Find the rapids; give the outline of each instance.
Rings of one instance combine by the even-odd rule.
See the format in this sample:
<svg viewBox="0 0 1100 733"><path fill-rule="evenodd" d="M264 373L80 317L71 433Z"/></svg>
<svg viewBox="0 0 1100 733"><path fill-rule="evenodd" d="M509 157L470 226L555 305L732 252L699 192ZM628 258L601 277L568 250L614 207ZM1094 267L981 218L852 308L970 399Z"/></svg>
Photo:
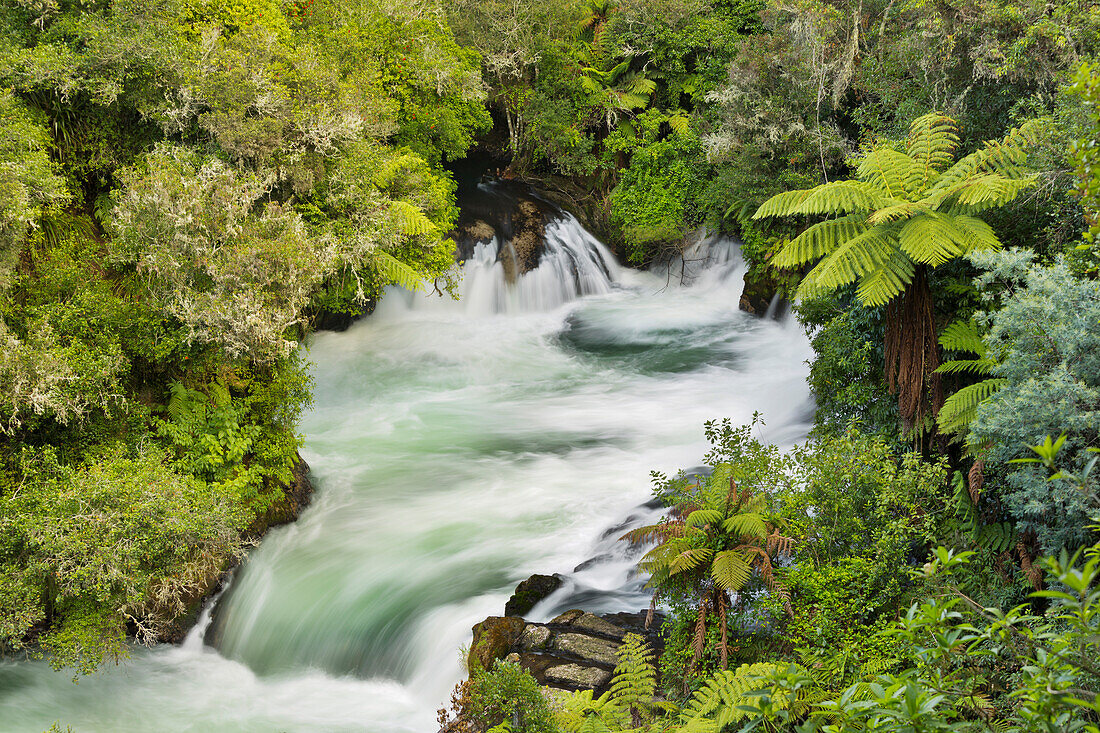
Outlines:
<svg viewBox="0 0 1100 733"><path fill-rule="evenodd" d="M515 584L532 573L565 572L568 584L531 613L541 619L576 603L595 610L638 610L648 604L631 556L615 539L625 526L652 519L649 472L695 467L704 452L703 421L728 416L743 423L759 410L767 423L761 437L786 446L804 437L813 410L804 379L810 346L796 324L751 318L736 308L744 270L735 242L705 239L674 267L648 272L620 269L606 249L568 215L547 227L547 247L539 268L506 286L494 243L480 245L466 262L460 300L391 291L374 314L343 333L319 333L310 340L316 403L300 425L318 493L298 522L272 531L238 571L229 589L182 645L135 649L132 659L74 683L42 662L0 663L0 731L43 731L56 721L77 731L346 731L431 733L436 712L462 674L460 651L476 621L499 613Z"/></svg>

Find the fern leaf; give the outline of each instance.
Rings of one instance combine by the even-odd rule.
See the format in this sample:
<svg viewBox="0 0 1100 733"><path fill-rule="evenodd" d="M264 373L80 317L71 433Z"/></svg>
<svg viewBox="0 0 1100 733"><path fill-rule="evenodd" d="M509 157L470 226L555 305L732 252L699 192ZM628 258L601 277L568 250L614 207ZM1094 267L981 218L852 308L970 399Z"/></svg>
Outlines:
<svg viewBox="0 0 1100 733"><path fill-rule="evenodd" d="M817 259L825 255L836 242L852 239L867 230L864 214L853 214L847 216L831 219L812 225L784 246L771 261L772 265L783 268L792 268Z"/></svg>
<svg viewBox="0 0 1100 733"><path fill-rule="evenodd" d="M669 562L669 566L670 574L675 574L696 568L711 558L713 551L708 548L692 548L679 553Z"/></svg>
<svg viewBox="0 0 1100 733"><path fill-rule="evenodd" d="M933 211L910 219L901 229L898 238L900 247L912 260L937 267L968 251L969 237L959 230L951 217Z"/></svg>
<svg viewBox="0 0 1100 733"><path fill-rule="evenodd" d="M722 526L725 531L731 534L747 537L763 539L768 535L768 528L764 519L759 513L748 512L733 515L723 521Z"/></svg>
<svg viewBox="0 0 1100 733"><path fill-rule="evenodd" d="M857 177L872 185L888 198L900 203L906 199L909 192L909 182L913 177L913 172L917 165L915 161L906 154L888 147L880 147L862 157L857 168Z"/></svg>
<svg viewBox="0 0 1100 733"><path fill-rule="evenodd" d="M722 514L720 511L711 509L704 509L691 512L688 516L685 521L688 526L697 527L702 527L709 524L717 524L722 521Z"/></svg>
<svg viewBox="0 0 1100 733"><path fill-rule="evenodd" d="M744 588L751 578L752 572L752 566L740 552L733 550L717 553L711 567L711 574L716 584L721 588L730 592L737 592Z"/></svg>
<svg viewBox="0 0 1100 733"><path fill-rule="evenodd" d="M688 116L678 114L668 117L668 123L671 130L678 135L683 135L687 133L690 127L690 121Z"/></svg>
<svg viewBox="0 0 1100 733"><path fill-rule="evenodd" d="M984 380L976 384L965 387L956 392L946 399L943 406L937 415L937 423L941 431L945 433L959 433L969 426L976 415L978 404L987 399L1005 384L1007 380L998 378Z"/></svg>
<svg viewBox="0 0 1100 733"><path fill-rule="evenodd" d="M906 152L916 164L913 168L908 183L911 190L924 191L940 173L951 165L959 142L955 120L941 113L933 112L917 118L911 123Z"/></svg>
<svg viewBox="0 0 1100 733"><path fill-rule="evenodd" d="M904 291L915 275L915 264L895 250L894 256L887 257L884 261L873 267L860 278L860 283L856 294L865 305L876 306L884 305Z"/></svg>
<svg viewBox="0 0 1100 733"><path fill-rule="evenodd" d="M810 190L808 195L799 203L792 213L809 215L860 212L868 212L891 205L893 201L885 197L873 187L862 181L833 181Z"/></svg>
<svg viewBox="0 0 1100 733"><path fill-rule="evenodd" d="M656 82L643 76L639 75L631 80L628 86L629 91L634 94L643 96L648 100L656 90L657 86Z"/></svg>
<svg viewBox="0 0 1100 733"><path fill-rule="evenodd" d="M643 638L636 634L627 634L618 650L618 663L615 669L610 691L611 699L624 708L628 709L651 704L656 687L656 670L653 665L653 654Z"/></svg>
<svg viewBox="0 0 1100 733"><path fill-rule="evenodd" d="M949 324L944 330L939 339L940 346L949 350L974 353L980 357L984 357L989 352L983 338L980 327L975 321L964 321L960 320Z"/></svg>
<svg viewBox="0 0 1100 733"><path fill-rule="evenodd" d="M997 365L997 361L982 358L969 360L955 360L944 362L934 370L935 373L944 374L972 374L982 376L990 374L993 367Z"/></svg>
<svg viewBox="0 0 1100 733"><path fill-rule="evenodd" d="M842 243L826 256L803 280L799 289L800 295L812 295L822 291L831 290L851 282L881 266L897 253L897 247L894 230L887 226L880 226L868 230L853 238Z"/></svg>
<svg viewBox="0 0 1100 733"><path fill-rule="evenodd" d="M384 251L375 249L371 254L370 263L386 281L410 291L419 291L423 288L421 275L414 269Z"/></svg>
<svg viewBox="0 0 1100 733"><path fill-rule="evenodd" d="M792 215L813 189L784 192L774 195L762 204L751 217L754 219Z"/></svg>
<svg viewBox="0 0 1100 733"><path fill-rule="evenodd" d="M963 233L966 240L966 252L1000 249L1001 243L989 225L980 219L966 215L955 215L953 220L957 228Z"/></svg>
<svg viewBox="0 0 1100 733"><path fill-rule="evenodd" d="M438 228L419 208L405 201L398 200L391 203L390 208L390 215L396 226L399 233L403 236L418 236L428 234L438 235Z"/></svg>

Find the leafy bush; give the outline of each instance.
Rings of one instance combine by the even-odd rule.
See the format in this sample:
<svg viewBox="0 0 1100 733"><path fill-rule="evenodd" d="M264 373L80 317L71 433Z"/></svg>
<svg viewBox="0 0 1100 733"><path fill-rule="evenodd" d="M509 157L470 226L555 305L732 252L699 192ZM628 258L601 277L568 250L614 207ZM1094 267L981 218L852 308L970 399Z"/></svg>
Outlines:
<svg viewBox="0 0 1100 733"><path fill-rule="evenodd" d="M1003 380L1002 388L979 406L968 441L990 464L1004 464L1027 453L1026 446L1041 442L1045 435L1067 433L1063 456L1068 471L1078 471L1087 458L1086 448L1100 446L1100 334L1095 326L1100 320L1100 282L1076 278L1062 261L1048 267L1035 265L1030 253L1016 251L976 258L976 262L989 270L980 280L988 287L995 283L1008 288L1003 308L989 316L990 328L987 343L998 364L992 368L993 375ZM1021 532L1033 533L1038 544L1048 555L1079 546L1088 539L1086 528L1093 508L1087 494L1060 479L1049 482L1036 466L1011 467L1003 484L992 484L990 498L1000 501Z"/></svg>
<svg viewBox="0 0 1100 733"><path fill-rule="evenodd" d="M38 638L57 667L72 665L86 674L104 659L126 654L125 633L133 629L144 642L155 641L163 627L199 599L226 563L240 552L241 512L210 484L182 476L168 467L164 453L147 446L138 457L119 449L86 466L72 467L58 463L54 450L25 451L20 486L2 486L4 501L0 503L0 645L19 648L32 628L40 631Z"/></svg>

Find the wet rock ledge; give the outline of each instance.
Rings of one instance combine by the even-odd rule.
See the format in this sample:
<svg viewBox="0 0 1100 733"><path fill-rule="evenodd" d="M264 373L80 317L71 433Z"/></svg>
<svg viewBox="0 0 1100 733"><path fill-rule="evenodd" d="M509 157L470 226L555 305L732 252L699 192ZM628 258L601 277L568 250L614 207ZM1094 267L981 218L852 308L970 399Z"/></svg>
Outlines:
<svg viewBox="0 0 1100 733"><path fill-rule="evenodd" d="M490 668L497 659L515 662L528 671L543 686L566 690L590 689L600 693L606 691L618 660L618 649L627 633L643 635L658 657L664 646L659 633L662 618L657 613L649 629L645 628L646 611L598 615L579 609L569 610L544 623L527 622L516 609L526 613L562 583L556 576L535 575L521 583L505 608L515 611L515 615L488 618L473 627L473 639L467 661L469 667Z"/></svg>

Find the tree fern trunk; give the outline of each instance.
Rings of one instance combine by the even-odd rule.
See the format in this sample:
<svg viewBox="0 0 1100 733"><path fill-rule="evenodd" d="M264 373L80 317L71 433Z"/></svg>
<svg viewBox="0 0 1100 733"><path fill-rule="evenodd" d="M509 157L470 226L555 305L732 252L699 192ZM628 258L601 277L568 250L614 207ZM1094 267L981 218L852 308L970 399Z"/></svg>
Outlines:
<svg viewBox="0 0 1100 733"><path fill-rule="evenodd" d="M899 411L904 429L909 432L922 423L925 417L936 412L943 403L942 387L939 375L933 372L940 364L931 292L928 279L927 265L918 265L912 281L901 297L891 301L887 307L885 330L885 366L887 385L891 392L897 394Z"/></svg>

